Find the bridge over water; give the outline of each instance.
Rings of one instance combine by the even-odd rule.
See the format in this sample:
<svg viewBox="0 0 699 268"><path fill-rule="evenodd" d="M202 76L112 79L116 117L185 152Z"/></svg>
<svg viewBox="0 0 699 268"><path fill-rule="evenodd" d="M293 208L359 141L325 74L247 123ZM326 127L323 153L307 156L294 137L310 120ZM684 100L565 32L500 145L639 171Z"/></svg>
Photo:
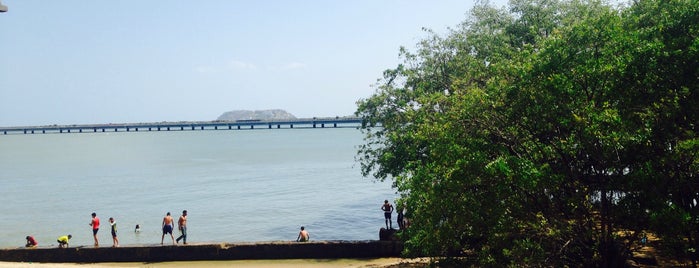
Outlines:
<svg viewBox="0 0 699 268"><path fill-rule="evenodd" d="M283 129L306 128L356 128L360 126L362 119L355 117L336 117L332 118L315 118L284 120L273 120L267 121L263 120L209 121L193 121L171 122L147 123L91 124L69 125L30 126L16 127L0 127L0 134L6 135L11 134L38 134L61 133L87 133L112 132L177 131L214 130L235 130L258 129Z"/></svg>

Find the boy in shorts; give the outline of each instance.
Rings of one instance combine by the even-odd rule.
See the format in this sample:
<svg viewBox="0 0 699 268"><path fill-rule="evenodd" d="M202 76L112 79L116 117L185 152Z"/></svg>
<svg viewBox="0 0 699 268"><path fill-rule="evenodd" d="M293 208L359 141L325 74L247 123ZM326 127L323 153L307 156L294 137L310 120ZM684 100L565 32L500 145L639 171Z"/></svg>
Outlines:
<svg viewBox="0 0 699 268"><path fill-rule="evenodd" d="M68 246L69 239L73 238L72 237L70 234L66 236L62 236L57 239L57 241L59 244L59 248L67 248Z"/></svg>
<svg viewBox="0 0 699 268"><path fill-rule="evenodd" d="M110 216L109 220L111 227L111 232L113 239L113 247L118 247L119 242L117 236L117 226L115 220L111 217Z"/></svg>

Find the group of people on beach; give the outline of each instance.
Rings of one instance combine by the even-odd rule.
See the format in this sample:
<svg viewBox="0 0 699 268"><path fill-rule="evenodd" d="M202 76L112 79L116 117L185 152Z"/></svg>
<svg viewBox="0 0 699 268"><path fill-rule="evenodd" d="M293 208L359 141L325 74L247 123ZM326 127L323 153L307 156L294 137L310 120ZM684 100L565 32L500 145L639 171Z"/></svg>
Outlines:
<svg viewBox="0 0 699 268"><path fill-rule="evenodd" d="M174 219L168 211L162 221L162 228L161 245L163 245L165 236L169 234L172 240L172 244L178 244L181 239L183 244L187 244L187 210L183 210L177 222L177 226L181 235L175 239L173 234L174 226ZM386 199L381 207L384 214L386 229L393 229L392 224L392 214L395 208ZM94 211L91 215L92 218L89 224L92 228L94 243L95 248L99 246L99 240L97 235L100 227L100 219ZM405 229L409 224L409 219L405 217L406 207L398 208L397 221L399 230ZM119 247L119 242L117 232L117 224L113 217L110 217L109 220L113 242L113 247ZM310 240L310 234L302 225L296 241L299 242L306 242ZM73 236L69 234L57 238L59 248L63 248L68 247L69 241ZM38 243L33 236L26 236L26 247L37 247ZM137 233L140 232L140 225L137 224L134 231Z"/></svg>
<svg viewBox="0 0 699 268"><path fill-rule="evenodd" d="M187 244L187 210L183 210L182 213L177 222L178 228L181 234L177 239L174 238L173 231L174 221L169 211L167 213L162 222L162 231L161 244L162 246L165 235L169 233L172 238L173 244L179 243L182 239L183 244ZM89 224L92 230L95 247L99 247L99 240L97 235L100 228L100 219L94 211L91 215L91 220ZM112 238L113 240L113 247L119 247L119 242L117 234L117 225L114 218L110 216L109 220ZM57 238L58 246L60 248L67 248L72 235L68 234L69 235L64 235ZM33 248L38 246L38 241L32 236L26 236L26 242L25 247ZM140 231L140 225L137 224L134 231L138 234Z"/></svg>

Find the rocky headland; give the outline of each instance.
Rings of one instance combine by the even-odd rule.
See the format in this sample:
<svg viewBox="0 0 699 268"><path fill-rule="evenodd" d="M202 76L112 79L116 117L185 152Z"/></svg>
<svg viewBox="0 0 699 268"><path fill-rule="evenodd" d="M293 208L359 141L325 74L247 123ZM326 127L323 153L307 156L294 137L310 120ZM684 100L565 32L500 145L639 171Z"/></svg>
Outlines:
<svg viewBox="0 0 699 268"><path fill-rule="evenodd" d="M237 110L225 112L216 119L222 121L228 121L251 120L269 121L278 120L292 120L297 119L293 114L289 113L284 110L280 109L272 109L268 110Z"/></svg>

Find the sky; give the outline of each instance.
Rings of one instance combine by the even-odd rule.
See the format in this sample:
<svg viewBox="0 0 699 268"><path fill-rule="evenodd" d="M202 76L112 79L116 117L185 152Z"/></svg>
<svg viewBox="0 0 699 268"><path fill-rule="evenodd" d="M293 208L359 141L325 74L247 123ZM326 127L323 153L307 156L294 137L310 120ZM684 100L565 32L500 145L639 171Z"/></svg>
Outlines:
<svg viewBox="0 0 699 268"><path fill-rule="evenodd" d="M0 0L10 10L0 14L0 126L22 126L179 121L210 121L227 111L244 110L283 109L299 118L344 116L354 114L357 100L370 97L375 91L374 86L384 70L396 67L403 60L398 56L401 45L413 51L418 42L427 36L422 27L442 33L464 21L475 0L460 1L376 0L331 1L209 0L200 1L162 0L81 1L76 0Z"/></svg>

